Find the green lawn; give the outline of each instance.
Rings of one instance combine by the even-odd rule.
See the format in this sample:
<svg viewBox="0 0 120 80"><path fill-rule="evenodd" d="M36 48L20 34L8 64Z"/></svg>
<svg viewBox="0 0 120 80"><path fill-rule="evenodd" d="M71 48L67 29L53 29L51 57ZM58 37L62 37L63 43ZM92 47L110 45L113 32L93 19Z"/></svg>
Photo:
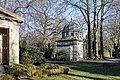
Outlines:
<svg viewBox="0 0 120 80"><path fill-rule="evenodd" d="M65 62L57 63L57 64L65 66L70 67L70 70L68 75L55 76L47 77L49 78L35 79L28 79L31 80L120 80L120 63L118 64L104 63L105 64L92 62L86 61L88 62L84 61L86 62Z"/></svg>

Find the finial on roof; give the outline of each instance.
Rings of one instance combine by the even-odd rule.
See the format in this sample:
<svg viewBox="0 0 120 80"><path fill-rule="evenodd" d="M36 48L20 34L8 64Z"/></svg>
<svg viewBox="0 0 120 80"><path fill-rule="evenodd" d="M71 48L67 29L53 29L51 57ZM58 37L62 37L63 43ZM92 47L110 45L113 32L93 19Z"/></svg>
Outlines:
<svg viewBox="0 0 120 80"><path fill-rule="evenodd" d="M71 20L72 22L72 17Z"/></svg>

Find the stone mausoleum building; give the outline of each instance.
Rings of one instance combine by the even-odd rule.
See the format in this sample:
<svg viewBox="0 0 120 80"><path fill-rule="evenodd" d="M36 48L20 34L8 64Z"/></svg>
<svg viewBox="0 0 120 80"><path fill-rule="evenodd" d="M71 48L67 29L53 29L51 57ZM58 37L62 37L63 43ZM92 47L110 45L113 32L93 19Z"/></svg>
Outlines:
<svg viewBox="0 0 120 80"><path fill-rule="evenodd" d="M71 60L78 60L76 61L82 60L84 56L83 55L83 44L82 33L80 31L80 27L75 23L71 21L69 23L65 25L62 31L62 36L61 40L58 40L57 43L57 50L58 54L60 52L65 52L69 55L65 56L67 57Z"/></svg>
<svg viewBox="0 0 120 80"><path fill-rule="evenodd" d="M20 25L23 21L23 17L17 15L5 9L0 7L0 64L19 64L19 31Z"/></svg>

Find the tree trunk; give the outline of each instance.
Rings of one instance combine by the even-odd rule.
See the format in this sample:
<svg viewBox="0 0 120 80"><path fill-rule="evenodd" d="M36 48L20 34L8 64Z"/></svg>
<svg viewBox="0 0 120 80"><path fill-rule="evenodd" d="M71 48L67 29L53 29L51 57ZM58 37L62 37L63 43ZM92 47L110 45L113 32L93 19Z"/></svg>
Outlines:
<svg viewBox="0 0 120 80"><path fill-rule="evenodd" d="M96 10L97 0L93 0L94 4L94 17L93 30L93 34L94 38L93 43L93 51L95 59L97 58L96 43L96 33L97 29L96 24Z"/></svg>
<svg viewBox="0 0 120 80"><path fill-rule="evenodd" d="M90 31L91 33L90 28L90 0L86 0L87 4L87 20L88 32L88 58L91 59L91 38Z"/></svg>
<svg viewBox="0 0 120 80"><path fill-rule="evenodd" d="M104 52L103 39L103 34L104 22L103 15L104 17L104 0L101 0L101 20L100 33L100 54L102 55L99 57L104 59Z"/></svg>

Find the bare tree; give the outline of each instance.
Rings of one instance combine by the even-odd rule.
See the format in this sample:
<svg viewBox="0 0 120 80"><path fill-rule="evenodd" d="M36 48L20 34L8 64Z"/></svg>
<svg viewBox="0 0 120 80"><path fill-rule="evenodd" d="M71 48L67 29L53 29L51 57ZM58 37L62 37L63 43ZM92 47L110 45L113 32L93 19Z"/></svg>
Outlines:
<svg viewBox="0 0 120 80"><path fill-rule="evenodd" d="M97 0L93 0L94 4L94 17L93 30L94 39L93 44L93 51L95 59L97 58L96 43L96 37L97 27L96 23L97 19L96 21L97 14L96 13L97 4Z"/></svg>
<svg viewBox="0 0 120 80"><path fill-rule="evenodd" d="M59 27L59 25L65 20L63 19L58 17L59 14L60 16L60 12L58 15L57 10L61 10L57 8L59 7L57 5L56 7L57 1L51 1L45 0L43 1L35 1L34 4L33 4L30 6L32 10L29 10L30 15L29 13L29 15L35 20L34 26L37 26L32 29L34 29L39 32L42 36L42 39L41 39L43 43L43 47L46 48L48 43L49 43L49 40L50 36L51 36L56 33L60 33L55 30Z"/></svg>
<svg viewBox="0 0 120 80"><path fill-rule="evenodd" d="M90 60L91 58L91 35L89 34L91 33L90 29L91 31L90 26L91 26L90 23L90 0L86 0L87 6L87 20L88 32L88 52Z"/></svg>
<svg viewBox="0 0 120 80"><path fill-rule="evenodd" d="M111 11L110 11L112 15L110 17L107 21L107 23L105 27L105 32L107 33L105 37L106 42L106 46L108 46L113 50L115 54L114 53L114 57L119 57L119 53L120 45L119 46L120 42L120 26L119 28L120 24L120 9L119 11L120 5L119 6L120 2L119 0L117 0L113 2L111 7L110 8Z"/></svg>
<svg viewBox="0 0 120 80"><path fill-rule="evenodd" d="M87 40L88 48L87 46L88 52L87 50L88 54L88 58L91 59L91 41L90 32L91 34L90 27L91 29L90 25L91 26L90 22L91 24L90 19L90 0L86 0L86 2L85 2L82 0L78 1L80 2L73 3L72 1L64 0L70 5L71 5L76 8L79 9L84 18L85 22L86 21L88 29L88 35L87 33L88 37ZM81 4L83 5L85 6L80 6L82 5L80 4L77 3L83 3ZM84 7L85 7L85 8L84 9Z"/></svg>
<svg viewBox="0 0 120 80"><path fill-rule="evenodd" d="M7 4L10 0L0 0L0 6L4 8L6 8Z"/></svg>
<svg viewBox="0 0 120 80"><path fill-rule="evenodd" d="M104 58L104 53L103 40L103 33L104 21L104 17L103 19L104 13L104 4L105 4L104 0L101 0L101 20L100 33L100 49L101 57L99 58Z"/></svg>
<svg viewBox="0 0 120 80"><path fill-rule="evenodd" d="M11 1L7 4L10 6L6 6L7 8L17 14L24 16L25 19L23 25L21 25L20 30L21 34L20 32L21 39L25 38L25 36L28 44L33 42L36 43L32 40L37 39L41 39L36 41L41 44L38 44L45 47L50 42L52 37L54 36L52 35L58 35L60 33L63 26L63 22L64 24L66 19L62 16L63 11L64 13L65 11L64 6L61 2L61 0L60 1L56 0L25 0L27 1L23 0L9 0ZM36 38L39 37L41 38ZM4 0L0 0L2 1Z"/></svg>

